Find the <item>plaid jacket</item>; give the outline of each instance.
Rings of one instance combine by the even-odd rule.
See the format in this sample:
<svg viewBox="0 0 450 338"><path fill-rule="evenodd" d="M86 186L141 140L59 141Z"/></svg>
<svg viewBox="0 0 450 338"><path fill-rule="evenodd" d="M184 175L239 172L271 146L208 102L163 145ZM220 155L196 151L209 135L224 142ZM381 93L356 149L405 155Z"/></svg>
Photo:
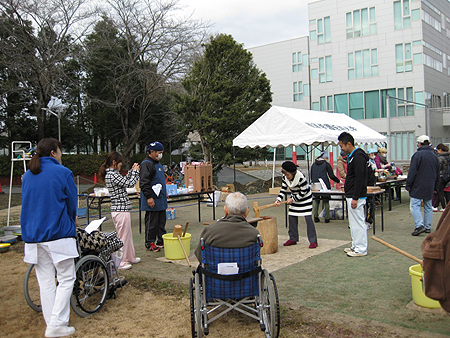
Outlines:
<svg viewBox="0 0 450 338"><path fill-rule="evenodd" d="M132 207L127 193L126 188L130 188L134 187L137 182L139 178L139 171L131 169L125 177L121 175L118 170L114 169L106 168L105 183L110 195L111 201L111 212L122 212L131 211Z"/></svg>

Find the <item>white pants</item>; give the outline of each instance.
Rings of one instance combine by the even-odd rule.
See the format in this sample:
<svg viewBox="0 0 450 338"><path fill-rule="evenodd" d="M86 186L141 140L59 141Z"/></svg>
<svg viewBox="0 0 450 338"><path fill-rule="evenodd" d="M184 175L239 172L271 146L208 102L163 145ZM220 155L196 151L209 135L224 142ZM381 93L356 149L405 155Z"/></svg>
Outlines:
<svg viewBox="0 0 450 338"><path fill-rule="evenodd" d="M352 248L355 252L364 254L367 253L368 248L367 227L365 223L365 216L364 207L366 203L366 199L358 199L357 207L354 210L351 206L352 198L346 198L347 202L349 224L352 240Z"/></svg>
<svg viewBox="0 0 450 338"><path fill-rule="evenodd" d="M47 326L67 326L69 322L70 312L70 298L72 294L75 278L75 265L73 257L54 264L48 246L44 243L37 244L38 256L38 264L34 265L40 290L40 296L44 319ZM55 279L55 268L58 282L58 286L56 286Z"/></svg>

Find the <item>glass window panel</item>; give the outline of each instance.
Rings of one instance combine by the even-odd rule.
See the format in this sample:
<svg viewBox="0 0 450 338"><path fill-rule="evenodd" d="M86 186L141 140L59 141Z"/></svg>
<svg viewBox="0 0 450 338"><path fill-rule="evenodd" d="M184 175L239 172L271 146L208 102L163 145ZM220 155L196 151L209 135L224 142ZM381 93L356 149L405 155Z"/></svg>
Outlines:
<svg viewBox="0 0 450 338"><path fill-rule="evenodd" d="M404 96L405 91L404 88L398 88L397 91L397 97L400 99L405 99L405 94ZM403 104L403 102L399 101L398 104Z"/></svg>
<svg viewBox="0 0 450 338"><path fill-rule="evenodd" d="M390 109L390 116L392 117L397 116L397 107L396 100L392 98L395 97L396 93L396 90L394 89L388 89L387 92L390 97L391 97L389 101L391 102L389 103Z"/></svg>
<svg viewBox="0 0 450 338"><path fill-rule="evenodd" d="M324 33L325 43L330 42L331 40L331 28L330 17L325 17L324 20Z"/></svg>
<svg viewBox="0 0 450 338"><path fill-rule="evenodd" d="M354 79L355 77L355 73L354 69L349 69L348 72L348 79Z"/></svg>
<svg viewBox="0 0 450 338"><path fill-rule="evenodd" d="M303 87L303 94L307 96L309 96L309 86L308 84L304 84Z"/></svg>
<svg viewBox="0 0 450 338"><path fill-rule="evenodd" d="M370 77L371 73L370 62L370 51L368 48L367 50L363 50L363 76L366 77Z"/></svg>
<svg viewBox="0 0 450 338"><path fill-rule="evenodd" d="M325 111L326 109L326 98L324 97L320 97L320 109L321 111Z"/></svg>
<svg viewBox="0 0 450 338"><path fill-rule="evenodd" d="M317 37L317 34L315 30L314 31L310 31L310 39L311 41L315 41Z"/></svg>
<svg viewBox="0 0 450 338"><path fill-rule="evenodd" d="M302 64L298 64L297 69L298 72L302 71Z"/></svg>
<svg viewBox="0 0 450 338"><path fill-rule="evenodd" d="M337 113L343 113L347 115L348 115L348 101L347 94L340 94L334 96L334 112Z"/></svg>
<svg viewBox="0 0 450 338"><path fill-rule="evenodd" d="M324 72L325 71L325 67L324 58L322 57L323 58L319 58L319 70L320 72Z"/></svg>
<svg viewBox="0 0 450 338"><path fill-rule="evenodd" d="M355 54L355 72L356 78L361 78L362 76L362 71L363 73L362 66L362 55L361 51L356 51Z"/></svg>
<svg viewBox="0 0 450 338"><path fill-rule="evenodd" d="M346 28L351 28L353 26L352 19L352 13L350 12L348 13L346 13Z"/></svg>
<svg viewBox="0 0 450 338"><path fill-rule="evenodd" d="M309 23L311 25L315 25L316 24L316 20L314 19L312 20L310 20Z"/></svg>
<svg viewBox="0 0 450 338"><path fill-rule="evenodd" d="M323 35L318 35L318 44L323 44L324 43L324 39Z"/></svg>
<svg viewBox="0 0 450 338"><path fill-rule="evenodd" d="M353 28L348 29L346 31L346 35L347 39L349 39L353 38Z"/></svg>
<svg viewBox="0 0 450 338"><path fill-rule="evenodd" d="M413 42L413 46L418 46L422 45L422 41L420 40L416 40L414 41Z"/></svg>
<svg viewBox="0 0 450 338"><path fill-rule="evenodd" d="M308 66L308 56L307 54L303 54L303 59L302 61L303 65Z"/></svg>
<svg viewBox="0 0 450 338"><path fill-rule="evenodd" d="M297 63L302 63L302 54L303 53L299 52L297 54Z"/></svg>
<svg viewBox="0 0 450 338"><path fill-rule="evenodd" d="M354 68L354 60L353 53L348 53L348 68Z"/></svg>
<svg viewBox="0 0 450 338"><path fill-rule="evenodd" d="M294 94L293 96L293 100L294 102L298 101L298 94Z"/></svg>
<svg viewBox="0 0 450 338"><path fill-rule="evenodd" d="M406 115L409 116L414 116L414 105L407 105L406 108Z"/></svg>
<svg viewBox="0 0 450 338"><path fill-rule="evenodd" d="M325 73L320 73L319 76L319 81L320 83L324 83L326 82Z"/></svg>
<svg viewBox="0 0 450 338"><path fill-rule="evenodd" d="M357 92L355 93L350 93L349 96L350 109L361 108L363 108L363 92Z"/></svg>
<svg viewBox="0 0 450 338"><path fill-rule="evenodd" d="M292 53L292 62L293 64L297 63L297 59L296 58L297 54L296 53Z"/></svg>
<svg viewBox="0 0 450 338"><path fill-rule="evenodd" d="M406 61L405 64L405 72L409 72L413 70L412 61Z"/></svg>
<svg viewBox="0 0 450 338"><path fill-rule="evenodd" d="M376 64L378 63L377 58L377 49L375 48L376 49L372 49L371 52L371 64Z"/></svg>
<svg viewBox="0 0 450 338"><path fill-rule="evenodd" d="M368 119L379 118L380 116L380 98L379 91L369 91L364 93L365 99L365 118Z"/></svg>
<svg viewBox="0 0 450 338"><path fill-rule="evenodd" d="M354 29L354 36L357 37L361 36L361 23L360 12L359 10L355 10L353 13Z"/></svg>
<svg viewBox="0 0 450 338"><path fill-rule="evenodd" d="M293 92L296 93L298 92L297 87L298 83L297 85L297 82L293 82Z"/></svg>
<svg viewBox="0 0 450 338"><path fill-rule="evenodd" d="M396 56L396 69L397 73L400 72L404 72L403 61L403 44L398 44L395 46Z"/></svg>
<svg viewBox="0 0 450 338"><path fill-rule="evenodd" d="M395 1L394 4L394 29L397 30L402 29L402 21L403 17L402 14L401 1Z"/></svg>
<svg viewBox="0 0 450 338"><path fill-rule="evenodd" d="M372 76L378 76L379 72L378 70L378 66L372 66Z"/></svg>
<svg viewBox="0 0 450 338"><path fill-rule="evenodd" d="M413 21L418 20L420 20L420 9L415 9L411 11L411 17Z"/></svg>
<svg viewBox="0 0 450 338"><path fill-rule="evenodd" d="M333 109L333 96L327 96L327 110L332 111Z"/></svg>
<svg viewBox="0 0 450 338"><path fill-rule="evenodd" d="M406 100L411 101L413 101L413 88L411 87L407 87L406 92L407 96L406 94Z"/></svg>
<svg viewBox="0 0 450 338"><path fill-rule="evenodd" d="M323 33L323 25L322 21L323 21L322 19L318 19L317 22L317 33L319 34Z"/></svg>
<svg viewBox="0 0 450 338"><path fill-rule="evenodd" d="M413 55L413 61L414 65L417 65L422 64L422 53L417 53Z"/></svg>
<svg viewBox="0 0 450 338"><path fill-rule="evenodd" d="M376 21L376 17L375 12L376 14L375 9L375 7L371 7L369 10L369 12L370 22L372 23Z"/></svg>
<svg viewBox="0 0 450 338"><path fill-rule="evenodd" d="M316 68L317 69L312 69L311 71L311 75L313 79L317 79L318 77L318 69Z"/></svg>
<svg viewBox="0 0 450 338"><path fill-rule="evenodd" d="M293 65L292 67L292 71L295 72L297 71L297 65Z"/></svg>
<svg viewBox="0 0 450 338"><path fill-rule="evenodd" d="M410 28L411 26L411 19L410 17L406 17L404 18L403 19L403 28Z"/></svg>
<svg viewBox="0 0 450 338"><path fill-rule="evenodd" d="M298 99L299 101L303 101L303 94L301 93L299 94L298 95Z"/></svg>
<svg viewBox="0 0 450 338"><path fill-rule="evenodd" d="M401 116L405 116L405 106L399 106L398 109L398 114L399 118Z"/></svg>
<svg viewBox="0 0 450 338"><path fill-rule="evenodd" d="M316 57L312 58L311 59L311 63L316 63L318 60L318 58Z"/></svg>
<svg viewBox="0 0 450 338"><path fill-rule="evenodd" d="M312 110L318 111L320 110L319 107L319 102L313 102L312 105Z"/></svg>
<svg viewBox="0 0 450 338"><path fill-rule="evenodd" d="M403 0L403 15L405 16L409 16L410 12L409 0Z"/></svg>
<svg viewBox="0 0 450 338"><path fill-rule="evenodd" d="M326 56L326 75L326 80L327 82L331 82L332 80L332 57L330 56Z"/></svg>
<svg viewBox="0 0 450 338"><path fill-rule="evenodd" d="M405 43L405 59L408 60L406 59L410 59L412 58L411 55L411 43Z"/></svg>
<svg viewBox="0 0 450 338"><path fill-rule="evenodd" d="M362 35L364 36L369 35L369 24L368 13L368 9L366 8L362 9L361 10L361 17Z"/></svg>
<svg viewBox="0 0 450 338"><path fill-rule="evenodd" d="M349 116L357 120L362 119L364 119L364 109L362 108L358 108L360 109L350 109L350 114Z"/></svg>

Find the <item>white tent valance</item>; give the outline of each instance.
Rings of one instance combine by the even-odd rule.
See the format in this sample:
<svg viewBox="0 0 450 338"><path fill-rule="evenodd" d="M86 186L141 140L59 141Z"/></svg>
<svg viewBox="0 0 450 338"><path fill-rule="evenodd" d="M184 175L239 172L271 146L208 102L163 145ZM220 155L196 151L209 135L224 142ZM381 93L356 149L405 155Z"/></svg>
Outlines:
<svg viewBox="0 0 450 338"><path fill-rule="evenodd" d="M326 145L339 143L337 139L340 134L345 131L349 132L354 138L356 143L360 144L380 142L386 142L386 137L345 114L331 113L292 108L288 108L277 106L272 106L269 110L260 117L239 135L233 141L233 145L242 148L248 147L252 148L259 147L295 146L324 144Z"/></svg>

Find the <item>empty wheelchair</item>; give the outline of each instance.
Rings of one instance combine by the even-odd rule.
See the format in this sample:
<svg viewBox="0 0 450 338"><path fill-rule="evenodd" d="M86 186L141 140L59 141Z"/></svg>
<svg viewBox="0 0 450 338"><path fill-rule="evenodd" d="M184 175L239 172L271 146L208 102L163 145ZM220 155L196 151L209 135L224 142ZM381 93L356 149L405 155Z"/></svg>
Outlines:
<svg viewBox="0 0 450 338"><path fill-rule="evenodd" d="M120 278L116 267L118 263L114 261L112 253L118 250L123 244L118 238L115 232L110 233L106 233L107 243L105 247L98 251L79 247L80 257L76 259L76 277L72 296L70 301L72 309L81 317L87 317L99 311L103 306L107 299L117 297L116 290L126 284L126 280ZM41 312L39 286L35 275L34 264L30 264L25 274L23 289L25 298L29 306L37 312ZM77 241L80 243L80 236ZM55 283L57 283L56 276Z"/></svg>
<svg viewBox="0 0 450 338"><path fill-rule="evenodd" d="M266 337L278 337L280 328L280 314L278 297L275 279L266 269L262 269L261 264L260 249L262 245L260 235L257 243L245 248L219 248L204 245L203 238L200 242L201 248L201 261L197 269L193 271L194 276L190 280L190 304L192 337L199 337L209 334L209 325L214 321L229 312L235 310L258 321Z"/></svg>

